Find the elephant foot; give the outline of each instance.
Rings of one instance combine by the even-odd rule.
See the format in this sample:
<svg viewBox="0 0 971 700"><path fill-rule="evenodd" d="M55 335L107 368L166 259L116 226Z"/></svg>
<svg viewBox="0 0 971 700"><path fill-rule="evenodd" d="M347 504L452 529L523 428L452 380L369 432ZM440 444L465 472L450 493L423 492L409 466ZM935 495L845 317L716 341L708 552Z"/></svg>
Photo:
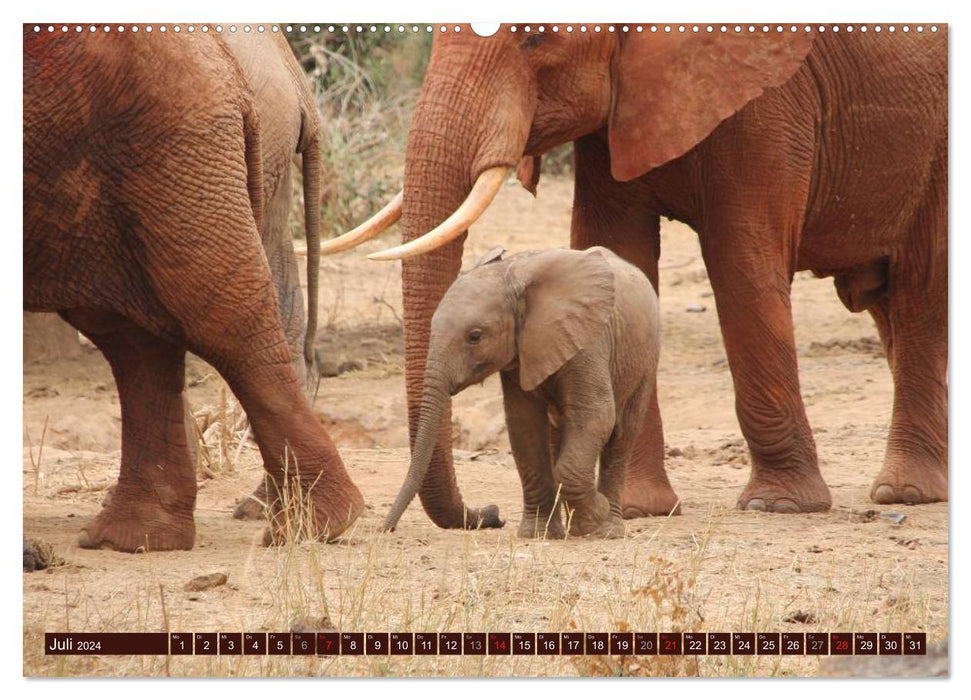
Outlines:
<svg viewBox="0 0 971 700"><path fill-rule="evenodd" d="M348 478L342 478L335 484L321 477L318 481L305 483L303 479L293 480L283 489L272 484L275 496L269 505L269 527L264 531L263 542L265 546L278 545L306 540L332 541L353 524L364 508L364 500L359 490Z"/></svg>
<svg viewBox="0 0 971 700"><path fill-rule="evenodd" d="M621 497L621 506L624 519L629 519L653 516L681 515L681 501L666 479L663 483L655 481L636 483L627 482Z"/></svg>
<svg viewBox="0 0 971 700"><path fill-rule="evenodd" d="M611 515L595 530L586 537L593 539L621 539L625 537L626 529L622 517Z"/></svg>
<svg viewBox="0 0 971 700"><path fill-rule="evenodd" d="M535 512L531 515L525 514L518 528L517 536L526 539L564 539L565 533L558 508L554 513L545 515Z"/></svg>
<svg viewBox="0 0 971 700"><path fill-rule="evenodd" d="M748 484L736 504L740 510L752 510L779 513L794 513L823 512L830 509L832 502L830 492L817 468L800 470L795 469L764 468L753 471Z"/></svg>
<svg viewBox="0 0 971 700"><path fill-rule="evenodd" d="M870 497L875 503L882 504L900 503L908 505L948 501L948 476L946 466L931 459L890 459L875 480L871 489Z"/></svg>
<svg viewBox="0 0 971 700"><path fill-rule="evenodd" d="M464 526L466 530L471 530L495 528L501 528L505 525L505 521L500 518L498 505L488 505L479 509L470 508L466 507L465 512Z"/></svg>
<svg viewBox="0 0 971 700"><path fill-rule="evenodd" d="M585 536L595 532L610 516L610 505L608 500L602 493L596 492L593 496L583 501L577 501L567 502L568 512L569 531L570 535L576 537Z"/></svg>
<svg viewBox="0 0 971 700"><path fill-rule="evenodd" d="M265 479L261 479L259 484L252 494L246 496L239 500L233 513L233 519L248 521L267 519L267 492Z"/></svg>
<svg viewBox="0 0 971 700"><path fill-rule="evenodd" d="M195 529L192 502L167 508L161 505L157 496L138 499L121 494L116 491L111 501L80 533L77 546L88 549L109 549L121 552L152 552L193 549Z"/></svg>

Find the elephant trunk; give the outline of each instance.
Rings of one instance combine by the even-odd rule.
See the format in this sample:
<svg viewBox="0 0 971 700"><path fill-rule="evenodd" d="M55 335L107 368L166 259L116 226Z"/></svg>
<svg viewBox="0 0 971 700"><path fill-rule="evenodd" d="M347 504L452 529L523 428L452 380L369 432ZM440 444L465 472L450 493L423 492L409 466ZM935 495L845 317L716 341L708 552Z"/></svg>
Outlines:
<svg viewBox="0 0 971 700"><path fill-rule="evenodd" d="M407 150L401 222L404 243L409 243L438 226L462 206L481 173L496 166L515 166L522 155L529 129L529 120L522 117L515 94L489 95L497 99L489 103L479 103L480 97L464 88L468 85L495 81L495 42L476 42L478 54L471 56L447 51L446 46L452 37L438 36L415 113ZM460 270L465 231L429 252L402 261L404 331L409 422L413 447L416 443L432 314ZM435 524L444 528L498 527L502 525L496 506L469 510L463 502L455 477L450 441L450 402L445 400L439 420L430 429L435 444L419 494L426 512ZM507 88L516 84L515 76L502 76L497 85Z"/></svg>
<svg viewBox="0 0 971 700"><path fill-rule="evenodd" d="M439 363L430 358L425 372L425 383L420 410L420 416L412 451L409 470L392 508L386 517L383 526L384 530L393 531L402 514L418 492L426 478L434 450L449 404L449 383L444 372L439 367Z"/></svg>
<svg viewBox="0 0 971 700"><path fill-rule="evenodd" d="M406 382L410 433L413 449L416 445L424 399L425 370L429 346L431 318L445 292L459 274L464 234L453 241L427 254L402 261L402 272ZM466 197L469 187L468 161L440 145L442 134L423 128L417 122L409 137L408 157L406 161L402 218L403 240L407 242L430 230L452 213ZM423 507L433 522L442 528L463 528L468 516L454 474L449 432L435 430L441 425L450 424L451 404L446 395L437 422L426 430L432 434L426 449L432 448L426 477L418 482Z"/></svg>

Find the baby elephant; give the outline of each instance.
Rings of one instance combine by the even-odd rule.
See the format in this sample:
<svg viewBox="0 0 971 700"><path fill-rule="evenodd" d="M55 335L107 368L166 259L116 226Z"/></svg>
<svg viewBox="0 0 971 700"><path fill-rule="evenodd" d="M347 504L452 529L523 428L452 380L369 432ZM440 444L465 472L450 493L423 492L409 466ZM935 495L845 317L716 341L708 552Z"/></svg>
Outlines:
<svg viewBox="0 0 971 700"><path fill-rule="evenodd" d="M500 371L509 439L523 488L524 510L519 536L561 538L564 534L559 505L565 502L570 535L618 536L623 533L620 497L630 454L652 395L659 354L659 315L657 293L642 272L603 247L579 251L562 249L521 253L502 260L503 248L488 252L471 271L461 275L447 291L432 319L421 412L408 475L383 527L393 529L425 478L449 397ZM596 474L598 456L600 463L599 483Z"/></svg>

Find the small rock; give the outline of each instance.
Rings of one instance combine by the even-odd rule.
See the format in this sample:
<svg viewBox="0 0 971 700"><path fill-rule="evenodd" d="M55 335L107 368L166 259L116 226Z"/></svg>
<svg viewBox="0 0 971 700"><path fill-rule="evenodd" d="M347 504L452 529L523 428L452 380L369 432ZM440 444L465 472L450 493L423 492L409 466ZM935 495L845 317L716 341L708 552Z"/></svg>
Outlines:
<svg viewBox="0 0 971 700"><path fill-rule="evenodd" d="M338 363L332 360L324 360L319 363L317 368L320 377L329 378L338 376L340 372Z"/></svg>
<svg viewBox="0 0 971 700"><path fill-rule="evenodd" d="M689 313L701 313L706 311L706 306L702 305L688 305L685 310Z"/></svg>
<svg viewBox="0 0 971 700"><path fill-rule="evenodd" d="M355 371L360 371L364 369L363 363L357 360L347 360L340 362L333 360L324 360L318 364L318 371L320 376L327 378L335 377L348 372Z"/></svg>
<svg viewBox="0 0 971 700"><path fill-rule="evenodd" d="M224 573L219 572L211 574L199 576L191 580L184 586L184 590L192 592L204 591L226 584L228 580L228 576Z"/></svg>
<svg viewBox="0 0 971 700"><path fill-rule="evenodd" d="M32 571L41 570L63 565L64 559L54 554L54 549L52 544L38 540L24 540L23 541L23 571Z"/></svg>

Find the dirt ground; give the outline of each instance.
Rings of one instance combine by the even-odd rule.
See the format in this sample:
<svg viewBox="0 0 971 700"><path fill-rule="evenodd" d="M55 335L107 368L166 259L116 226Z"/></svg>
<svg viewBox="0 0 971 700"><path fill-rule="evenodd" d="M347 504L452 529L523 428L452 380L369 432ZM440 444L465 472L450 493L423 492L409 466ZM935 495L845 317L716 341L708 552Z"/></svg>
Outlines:
<svg viewBox="0 0 971 700"><path fill-rule="evenodd" d="M891 411L893 383L869 315L851 314L839 303L831 282L798 273L792 293L803 395L834 504L830 513L786 516L734 510L750 463L735 417L733 391L710 289L694 233L678 223L664 222L660 265L663 348L658 380L670 478L683 503L682 516L632 520L622 541L526 541L514 537L521 510L520 487L506 437L497 377L466 391L455 400L456 469L465 498L472 505L497 503L508 524L502 530L467 532L438 530L414 502L392 535L375 532L406 472L408 456L401 340L400 265L366 261L364 254L397 239L395 235L322 263L320 349L331 363L353 369L321 381L316 405L368 507L353 529L334 545L307 543L268 549L259 545L263 524L231 519L235 500L255 486L261 470L258 453L234 419L238 413L219 376L198 359L189 362L188 393L202 425L209 478L201 478L193 551L134 555L76 549L76 532L98 511L105 487L116 478L120 451L120 413L108 364L90 347L75 361L24 366L23 502L25 535L52 543L65 565L23 576L25 675L376 675L523 676L550 675L818 675L821 657L174 657L44 657L44 631L286 631L296 627L361 631L924 631L933 645L948 637L948 504L877 508L867 496L881 464ZM544 178L536 200L517 186L508 186L469 236L466 266L495 244L518 250L568 245L572 182ZM199 593L183 590L194 576L225 572L228 583Z"/></svg>

